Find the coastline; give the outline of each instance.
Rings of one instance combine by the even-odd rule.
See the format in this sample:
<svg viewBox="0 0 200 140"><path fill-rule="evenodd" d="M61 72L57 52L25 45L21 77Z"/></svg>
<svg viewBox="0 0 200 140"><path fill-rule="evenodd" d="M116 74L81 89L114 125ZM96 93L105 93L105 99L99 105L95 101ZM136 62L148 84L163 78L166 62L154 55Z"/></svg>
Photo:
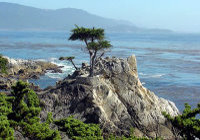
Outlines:
<svg viewBox="0 0 200 140"><path fill-rule="evenodd" d="M200 49L199 35L173 35L175 36L164 35L122 34L108 34L106 38L110 39L114 47L111 52L107 52L109 56L115 56L125 58L129 56L133 53L137 56L138 64L138 70L141 81L147 87L156 93L160 97L166 98L174 102L182 112L184 108L183 102L189 102L194 108L200 99L199 93L200 87L200 73L199 69L200 63L199 59ZM30 34L25 32L21 33L17 32L7 33L0 33L0 43L1 53L12 58L29 59L33 60L42 59L51 62L55 62L67 67L72 65L65 63L61 63L56 60L52 60L52 58L57 58L68 55L72 56L76 56L75 63L81 65L81 61L88 62L88 57L84 50L83 45L75 42L73 43L66 40L66 33L47 33L39 32ZM49 84L55 85L56 81L59 80L72 73L72 68L68 67L64 73L56 75L57 79L50 79ZM49 76L46 76L41 78L41 82L36 79L35 84L45 83ZM154 77L157 75L163 75L160 77ZM43 87L47 87L47 83Z"/></svg>

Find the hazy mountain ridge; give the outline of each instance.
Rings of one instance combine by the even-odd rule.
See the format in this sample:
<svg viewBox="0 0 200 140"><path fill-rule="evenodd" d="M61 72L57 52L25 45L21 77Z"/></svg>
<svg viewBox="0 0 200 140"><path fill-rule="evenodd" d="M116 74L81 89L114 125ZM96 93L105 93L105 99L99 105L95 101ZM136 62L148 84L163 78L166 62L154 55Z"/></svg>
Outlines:
<svg viewBox="0 0 200 140"><path fill-rule="evenodd" d="M66 8L54 10L46 9L40 9L36 8L17 4L2 2L0 2L0 30L69 30L73 28L75 23L76 24L80 26L93 27L100 27L104 28L108 31L113 32L143 32L147 31L154 32L160 31L158 32L165 32L169 30L164 30L152 29L154 30L145 29L134 26L131 22L127 21L110 19L91 14L83 10L72 8Z"/></svg>

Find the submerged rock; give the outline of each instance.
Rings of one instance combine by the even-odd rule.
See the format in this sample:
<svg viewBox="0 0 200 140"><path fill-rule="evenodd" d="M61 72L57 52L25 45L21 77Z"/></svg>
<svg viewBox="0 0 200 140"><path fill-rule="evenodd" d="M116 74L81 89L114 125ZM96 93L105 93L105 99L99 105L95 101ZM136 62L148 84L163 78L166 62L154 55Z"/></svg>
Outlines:
<svg viewBox="0 0 200 140"><path fill-rule="evenodd" d="M165 99L157 97L154 93L144 87L141 83L138 77L136 59L134 55L133 55L126 59L112 58L107 58L99 60L95 70L95 77L88 77L88 72L84 70L86 66L84 64L84 69L77 71L71 76L66 78L62 81L58 82L56 86L48 89L39 94L44 105L44 109L41 115L45 117L48 112L53 112L55 119L66 117L70 115L73 115L87 123L99 123L105 134L106 133L114 133L118 135L127 135L131 127L135 128L135 135L152 137L161 136L165 138L169 138L173 136L170 125L163 116L162 113L164 111L168 113L172 116L177 116L179 112L174 103Z"/></svg>

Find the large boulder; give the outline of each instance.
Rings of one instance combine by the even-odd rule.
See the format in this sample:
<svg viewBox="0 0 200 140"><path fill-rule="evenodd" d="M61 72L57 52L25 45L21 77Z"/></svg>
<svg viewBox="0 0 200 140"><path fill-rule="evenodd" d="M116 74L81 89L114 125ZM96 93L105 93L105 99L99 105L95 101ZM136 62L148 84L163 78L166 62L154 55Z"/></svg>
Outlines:
<svg viewBox="0 0 200 140"><path fill-rule="evenodd" d="M56 86L48 89L39 95L44 105L44 109L41 115L43 118L49 112L53 112L55 118L61 118L73 115L87 123L99 123L105 134L106 133L114 133L118 135L127 135L131 127L135 128L135 135L152 137L161 136L165 138L173 137L173 134L170 128L171 127L162 114L163 110L173 116L180 114L174 103L165 99L157 97L154 93L144 87L141 83L138 77L136 59L134 55L133 55L126 59L110 58L101 59L97 64L94 77L88 77L87 72L79 72L85 70L81 69L72 76L67 77L62 81L58 82Z"/></svg>

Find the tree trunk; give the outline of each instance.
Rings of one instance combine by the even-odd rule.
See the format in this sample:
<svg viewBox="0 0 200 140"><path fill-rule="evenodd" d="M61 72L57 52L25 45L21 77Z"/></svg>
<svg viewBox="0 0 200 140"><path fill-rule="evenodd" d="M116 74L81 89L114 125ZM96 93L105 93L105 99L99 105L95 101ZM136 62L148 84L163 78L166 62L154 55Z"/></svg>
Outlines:
<svg viewBox="0 0 200 140"><path fill-rule="evenodd" d="M70 60L72 64L76 70L78 69L74 63L73 60Z"/></svg>
<svg viewBox="0 0 200 140"><path fill-rule="evenodd" d="M91 60L90 71L90 77L93 77L94 75L94 65L97 51L95 51L91 57L90 62Z"/></svg>
<svg viewBox="0 0 200 140"><path fill-rule="evenodd" d="M93 55L91 59L90 72L90 77L93 77L94 75L94 57Z"/></svg>

